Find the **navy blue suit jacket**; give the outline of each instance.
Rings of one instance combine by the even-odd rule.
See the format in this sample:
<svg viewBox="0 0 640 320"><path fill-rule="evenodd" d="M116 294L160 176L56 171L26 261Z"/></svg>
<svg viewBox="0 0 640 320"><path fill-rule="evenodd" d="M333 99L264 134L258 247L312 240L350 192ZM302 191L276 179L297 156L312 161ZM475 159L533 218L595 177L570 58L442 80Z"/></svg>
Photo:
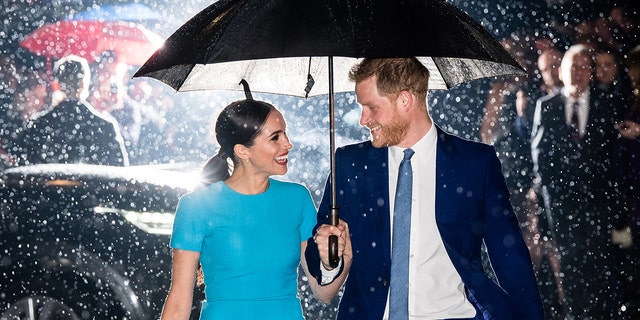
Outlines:
<svg viewBox="0 0 640 320"><path fill-rule="evenodd" d="M467 141L445 133L438 128L436 171L436 219L440 234L449 256L466 287L467 296L477 310L476 319L543 319L542 306L528 250L523 240L516 217L509 202L509 194L502 175L500 164L493 147L484 144ZM336 151L337 201L341 218L349 224L354 258L339 308L338 319L382 319L387 300L390 271L390 219L387 156L389 148L375 148L369 141L340 148ZM311 238L305 254L311 274L317 279L321 278L319 257L315 243ZM483 270L481 254L484 241L498 283L492 281ZM318 214L318 225L328 222L328 209L331 199L328 184Z"/></svg>

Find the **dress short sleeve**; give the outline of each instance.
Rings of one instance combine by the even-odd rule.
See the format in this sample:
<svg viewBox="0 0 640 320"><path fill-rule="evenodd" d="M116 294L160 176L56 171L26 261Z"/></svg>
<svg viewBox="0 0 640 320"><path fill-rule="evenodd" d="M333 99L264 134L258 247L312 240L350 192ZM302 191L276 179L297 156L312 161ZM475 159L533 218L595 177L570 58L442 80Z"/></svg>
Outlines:
<svg viewBox="0 0 640 320"><path fill-rule="evenodd" d="M198 252L201 252L205 232L203 226L203 217L206 211L204 203L192 194L187 194L180 199L177 207L173 225L173 229L170 242L170 246L175 249L179 249Z"/></svg>

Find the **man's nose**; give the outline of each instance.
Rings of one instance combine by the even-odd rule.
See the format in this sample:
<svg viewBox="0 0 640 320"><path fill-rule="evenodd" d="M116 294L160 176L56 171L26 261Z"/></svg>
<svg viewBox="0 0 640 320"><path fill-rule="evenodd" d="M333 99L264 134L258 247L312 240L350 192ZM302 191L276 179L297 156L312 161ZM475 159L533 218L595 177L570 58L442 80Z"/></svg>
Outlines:
<svg viewBox="0 0 640 320"><path fill-rule="evenodd" d="M362 107L361 113L360 122L359 122L361 126L366 126L370 121L370 116L368 112L363 108Z"/></svg>

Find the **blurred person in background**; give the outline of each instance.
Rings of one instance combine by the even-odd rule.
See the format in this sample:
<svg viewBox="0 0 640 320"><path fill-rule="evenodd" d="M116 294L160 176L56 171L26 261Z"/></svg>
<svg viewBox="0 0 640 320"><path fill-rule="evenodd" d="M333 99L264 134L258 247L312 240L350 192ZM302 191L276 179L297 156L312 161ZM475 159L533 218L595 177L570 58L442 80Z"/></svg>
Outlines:
<svg viewBox="0 0 640 320"><path fill-rule="evenodd" d="M605 49L601 49L595 52L595 81L594 90L599 100L608 100L616 123L622 120L630 108L633 101L633 94L630 80L624 66L621 62L621 58L615 53Z"/></svg>
<svg viewBox="0 0 640 320"><path fill-rule="evenodd" d="M596 83L595 87L600 90L607 91L613 88L620 83L620 79L622 75L620 71L620 64L616 55L607 50L600 50L595 53L595 77Z"/></svg>
<svg viewBox="0 0 640 320"><path fill-rule="evenodd" d="M92 76L92 84L89 96L87 100L98 111L110 115L114 110L122 108L123 106L126 87L124 85L127 72L127 65L119 61L117 55L114 51L104 51L97 57L95 62L91 66L93 71Z"/></svg>
<svg viewBox="0 0 640 320"><path fill-rule="evenodd" d="M480 130L480 135L482 142L493 145L502 164L502 170L511 195L511 202L515 212L523 227L531 223L530 206L530 201L526 199L526 195L532 184L530 145L529 144L530 131L529 124L532 116L527 97L530 84L527 75L514 77L505 77L494 80L489 91L486 101L485 112ZM516 59L520 65L527 65L526 58L527 52L515 41L509 39L501 41L503 45ZM534 235L530 233L524 227L523 234L525 241L532 241ZM532 250L533 243L527 243Z"/></svg>
<svg viewBox="0 0 640 320"><path fill-rule="evenodd" d="M16 64L14 58L10 55L4 54L0 56L0 106L3 106L7 104L7 102L11 101L15 89L18 82L18 76Z"/></svg>
<svg viewBox="0 0 640 320"><path fill-rule="evenodd" d="M11 158L9 155L8 145L9 141L13 139L11 136L15 131L16 120L13 116L13 101L18 81L17 67L14 58L10 55L4 54L0 56L0 159L5 165L5 166L12 162Z"/></svg>
<svg viewBox="0 0 640 320"><path fill-rule="evenodd" d="M640 319L640 45L632 50L625 61L627 71L633 90L633 105L622 121L618 126L619 135L616 156L614 164L622 195L626 207L625 211L620 212L612 237L613 242L617 245L618 252L617 260L621 262L623 297L627 304L627 309L629 313L629 319Z"/></svg>
<svg viewBox="0 0 640 320"><path fill-rule="evenodd" d="M0 156L6 164L12 164L13 160L8 149L17 138L17 133L21 130L28 120L32 119L36 114L43 111L49 104L49 95L47 83L39 71L28 69L23 66L20 68L10 56L3 56L0 60L0 86L1 90L0 95Z"/></svg>
<svg viewBox="0 0 640 320"><path fill-rule="evenodd" d="M609 11L605 12L599 17L593 20L593 36L597 41L600 47L604 49L620 55L628 53L633 47L638 44L640 32L640 26L636 25L638 21L633 22L632 18L638 19L637 16L638 12L634 12L633 6L628 6L623 4L619 4L611 7Z"/></svg>
<svg viewBox="0 0 640 320"><path fill-rule="evenodd" d="M606 319L619 317L619 289L615 281L616 266L611 257L610 222L612 215L620 212L618 195L611 167L611 132L615 132L613 113L609 108L603 108L595 95L591 93L593 68L592 54L589 47L579 44L570 47L564 55L561 63L560 76L564 86L560 94L542 97L537 101L532 132L532 156L536 177L538 197L541 201L540 227L543 235L556 241L560 252L564 291L569 309L567 316L579 318Z"/></svg>
<svg viewBox="0 0 640 320"><path fill-rule="evenodd" d="M128 70L129 66L125 63L121 62L114 51L108 50L101 53L97 58L95 63L93 79L95 79L94 84L94 88L90 93L89 102L100 112L109 117L113 117L117 123L120 131L125 143L130 159L134 160L136 156L141 128L142 117L140 105L128 96L128 84L130 77Z"/></svg>
<svg viewBox="0 0 640 320"><path fill-rule="evenodd" d="M38 114L44 111L50 106L49 91L49 87L42 74L36 71L32 71L23 75L15 95L14 98L14 108L21 121L21 126L26 124L30 120L31 120Z"/></svg>
<svg viewBox="0 0 640 320"><path fill-rule="evenodd" d="M606 101L612 113L616 123L622 121L623 117L627 114L633 102L633 91L628 73L625 69L625 65L621 63L621 57L615 53L605 49L601 49L595 52L595 74L594 72L595 80L594 90L599 100Z"/></svg>
<svg viewBox="0 0 640 320"><path fill-rule="evenodd" d="M170 145L171 138L166 133L166 129L173 125L168 123L167 118L167 111L173 108L174 102L163 91L164 88L150 84L148 80L143 78L134 78L129 83L128 88L128 93L125 98L125 106L129 106L133 109L140 111L139 132L136 144L136 149L130 152L132 164L146 164L160 157Z"/></svg>
<svg viewBox="0 0 640 320"><path fill-rule="evenodd" d="M560 314L566 313L566 299L563 287L561 273L560 255L556 241L540 233L539 225L540 221L539 216L536 214L530 227L535 230L536 237L535 240L539 250L537 259L532 255L534 265L537 271L538 279L547 317L555 318ZM542 80L539 89L535 94L536 100L546 96L560 95L563 84L560 78L559 72L563 54L560 50L553 46L542 50L537 60L537 68ZM538 213L543 204L542 200L535 191L535 186L527 193L527 197L534 203L534 211ZM531 131L529 131L529 147L531 146L530 141ZM534 178L533 187L536 183Z"/></svg>
<svg viewBox="0 0 640 320"><path fill-rule="evenodd" d="M59 86L63 100L49 110L26 124L25 128L18 133L15 143L16 147L11 149L18 163L25 165L43 163L79 163L120 166L125 166L129 163L126 151L116 123L104 117L91 106L87 101L90 76L89 65L85 59L75 56L68 56L57 61L54 67L54 76Z"/></svg>
<svg viewBox="0 0 640 320"><path fill-rule="evenodd" d="M547 95L553 95L559 93L563 85L561 79L560 81L559 72L560 66L563 54L559 49L551 47L541 52L537 60L537 67L543 82L540 89L541 92Z"/></svg>
<svg viewBox="0 0 640 320"><path fill-rule="evenodd" d="M537 210L538 203L533 190L533 180L530 137L534 106L532 100L544 95L558 93L561 87L558 72L562 55L559 50L549 46L538 58L538 68L543 81L539 89L533 87L537 84L525 76L496 79L493 83L486 100L485 112L480 130L481 141L493 145L502 164L502 171L510 192L510 200L519 221L536 273L545 311L549 315L560 309L565 298L560 277L560 266L557 247L552 240L541 236L539 232ZM529 65L524 57L528 56L527 50L510 39L502 41L503 45L521 65Z"/></svg>

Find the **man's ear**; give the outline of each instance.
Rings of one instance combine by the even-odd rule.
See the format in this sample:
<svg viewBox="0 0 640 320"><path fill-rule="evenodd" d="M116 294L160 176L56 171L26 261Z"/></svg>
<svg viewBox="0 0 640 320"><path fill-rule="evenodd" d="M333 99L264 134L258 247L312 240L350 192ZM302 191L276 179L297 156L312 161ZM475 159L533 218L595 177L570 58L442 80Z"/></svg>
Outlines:
<svg viewBox="0 0 640 320"><path fill-rule="evenodd" d="M245 146L241 144L236 144L233 149L234 151L234 153L241 161L244 160L248 159L250 154L249 151L249 149Z"/></svg>
<svg viewBox="0 0 640 320"><path fill-rule="evenodd" d="M403 108L408 108L406 107L412 106L415 98L410 92L406 90L402 90L398 95L398 101Z"/></svg>

